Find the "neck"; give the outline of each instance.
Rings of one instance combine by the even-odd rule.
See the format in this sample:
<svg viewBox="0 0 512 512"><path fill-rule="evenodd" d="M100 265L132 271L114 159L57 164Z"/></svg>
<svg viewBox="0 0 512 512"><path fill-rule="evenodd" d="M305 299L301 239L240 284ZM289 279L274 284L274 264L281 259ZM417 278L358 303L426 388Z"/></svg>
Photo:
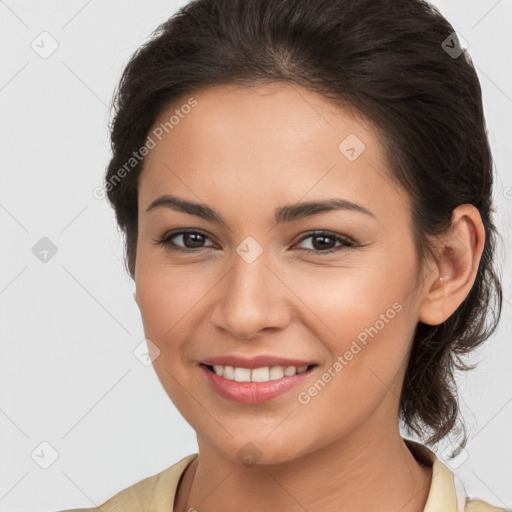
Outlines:
<svg viewBox="0 0 512 512"><path fill-rule="evenodd" d="M356 510L387 512L422 512L429 493L432 476L432 468L420 464L411 453L400 436L398 429L394 433L381 429L372 438L360 428L357 433L293 461L272 465L256 465L248 467L237 461L232 461L213 449L211 445L198 437L199 455L187 469L179 486L175 501L174 512L186 512L194 509L200 512L211 512L217 510L239 510L241 502L245 512L255 512L264 509L277 509L317 512L352 512Z"/></svg>

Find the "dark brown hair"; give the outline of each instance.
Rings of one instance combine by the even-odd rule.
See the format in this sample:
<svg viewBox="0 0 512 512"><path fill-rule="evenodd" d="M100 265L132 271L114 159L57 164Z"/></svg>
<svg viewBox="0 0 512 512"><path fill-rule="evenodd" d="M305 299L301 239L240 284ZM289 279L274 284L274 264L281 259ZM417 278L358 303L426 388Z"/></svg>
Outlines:
<svg viewBox="0 0 512 512"><path fill-rule="evenodd" d="M156 29L151 38L137 50L126 66L114 98L114 116L111 125L112 157L104 180L109 200L115 210L117 221L125 236L126 266L134 279L137 237L137 207L138 179L144 163L143 158L126 171L126 162L142 147L157 116L175 99L212 85L284 82L300 85L355 111L372 123L386 152L390 176L406 189L412 205L412 228L420 261L433 251L432 239L450 229L452 210L465 202L478 208L485 228L486 240L475 283L457 310L442 325L417 324L400 400L400 417L407 429L425 439L428 444L437 443L455 428L460 413L453 371L473 368L460 359L485 341L494 331L501 315L502 295L500 280L493 266L497 231L492 220L493 163L487 138L479 80L468 53L462 49L451 25L431 4L420 0L196 0L189 3ZM462 422L464 435L456 454L467 444L466 432Z"/></svg>

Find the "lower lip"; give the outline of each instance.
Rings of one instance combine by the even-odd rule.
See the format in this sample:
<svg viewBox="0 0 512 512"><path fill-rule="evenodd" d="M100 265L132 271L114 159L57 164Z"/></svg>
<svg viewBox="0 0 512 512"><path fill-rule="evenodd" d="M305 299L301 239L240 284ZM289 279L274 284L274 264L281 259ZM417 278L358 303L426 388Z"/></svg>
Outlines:
<svg viewBox="0 0 512 512"><path fill-rule="evenodd" d="M311 367L304 372L291 376L265 382L240 382L224 378L209 370L206 365L201 364L200 367L214 390L226 399L234 402L250 404L259 404L274 399L301 384L311 373L315 367Z"/></svg>

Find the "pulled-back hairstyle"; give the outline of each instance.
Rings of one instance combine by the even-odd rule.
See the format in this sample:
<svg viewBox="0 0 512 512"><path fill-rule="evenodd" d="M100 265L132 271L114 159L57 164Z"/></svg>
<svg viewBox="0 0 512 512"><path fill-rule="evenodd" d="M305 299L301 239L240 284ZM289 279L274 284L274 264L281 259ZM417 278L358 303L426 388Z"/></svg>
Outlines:
<svg viewBox="0 0 512 512"><path fill-rule="evenodd" d="M450 24L431 4L420 0L197 0L190 2L160 26L129 60L114 96L114 115L110 126L112 155L105 178L105 187L119 225L125 236L125 263L130 276L135 279L138 207L138 180L145 160L129 160L145 143L157 116L174 100L213 85L285 82L304 87L349 108L372 123L384 148L390 176L408 192L412 206L411 224L418 256L421 263L434 249L433 241L450 229L452 212L458 205L469 203L479 210L485 229L485 246L473 287L455 312L442 325L417 324L400 399L400 418L407 429L433 445L458 428L459 407L453 371L472 369L461 358L480 345L495 331L502 308L502 288L493 263L497 231L492 220L493 164L487 137L479 80L468 53L461 47ZM462 420L463 437L456 454L468 443Z"/></svg>

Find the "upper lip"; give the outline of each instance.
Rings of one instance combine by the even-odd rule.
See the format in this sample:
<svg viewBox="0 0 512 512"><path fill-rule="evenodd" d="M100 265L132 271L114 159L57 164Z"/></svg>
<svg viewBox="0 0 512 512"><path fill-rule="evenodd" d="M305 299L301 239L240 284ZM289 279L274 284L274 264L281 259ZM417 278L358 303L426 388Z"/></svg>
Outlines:
<svg viewBox="0 0 512 512"><path fill-rule="evenodd" d="M315 365L317 363L295 359L285 358L269 355L262 355L250 358L234 355L225 355L223 356L219 356L211 357L202 361L202 364L209 365L217 365L237 367L252 369L256 368L281 366L285 367L292 366L299 368L305 366Z"/></svg>

